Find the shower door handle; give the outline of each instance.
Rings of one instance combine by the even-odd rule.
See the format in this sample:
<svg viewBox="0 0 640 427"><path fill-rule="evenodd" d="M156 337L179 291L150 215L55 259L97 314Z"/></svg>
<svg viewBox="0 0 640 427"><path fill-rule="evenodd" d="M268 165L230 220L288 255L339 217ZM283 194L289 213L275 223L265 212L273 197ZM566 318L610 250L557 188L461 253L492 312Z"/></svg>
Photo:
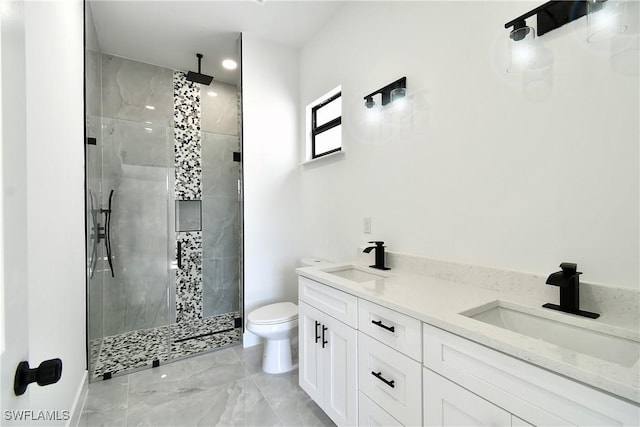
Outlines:
<svg viewBox="0 0 640 427"><path fill-rule="evenodd" d="M183 242L179 241L177 243L177 263L178 269L182 269L182 243Z"/></svg>

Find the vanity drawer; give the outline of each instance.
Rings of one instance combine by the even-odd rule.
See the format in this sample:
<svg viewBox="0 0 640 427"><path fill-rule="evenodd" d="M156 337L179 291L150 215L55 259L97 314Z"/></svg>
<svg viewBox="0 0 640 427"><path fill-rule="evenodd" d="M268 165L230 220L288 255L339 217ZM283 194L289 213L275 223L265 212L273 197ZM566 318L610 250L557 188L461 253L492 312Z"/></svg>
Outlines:
<svg viewBox="0 0 640 427"><path fill-rule="evenodd" d="M358 409L359 413L358 418L358 427L376 427L380 426L391 427L402 427L402 424L390 415L365 395L361 392L359 392L359 400Z"/></svg>
<svg viewBox="0 0 640 427"><path fill-rule="evenodd" d="M299 299L328 314L353 328L357 328L357 298L353 295L340 291L331 287L300 276L299 279Z"/></svg>
<svg viewBox="0 0 640 427"><path fill-rule="evenodd" d="M422 322L413 318L395 311L359 298L358 315L359 329L368 335L388 345L394 349L403 353L415 360L421 362L422 360Z"/></svg>
<svg viewBox="0 0 640 427"><path fill-rule="evenodd" d="M420 425L422 421L422 369L419 363L372 338L358 331L359 390L392 416L404 425Z"/></svg>

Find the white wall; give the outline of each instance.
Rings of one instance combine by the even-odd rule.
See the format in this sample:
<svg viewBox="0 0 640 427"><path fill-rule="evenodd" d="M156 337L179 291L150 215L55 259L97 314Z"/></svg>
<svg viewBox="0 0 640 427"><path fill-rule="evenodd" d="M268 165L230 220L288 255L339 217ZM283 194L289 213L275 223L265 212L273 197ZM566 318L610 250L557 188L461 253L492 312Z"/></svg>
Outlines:
<svg viewBox="0 0 640 427"><path fill-rule="evenodd" d="M301 169L302 225L307 242L302 252L332 259L352 259L356 248L373 239L385 240L390 250L461 262L543 274L556 271L561 261L577 262L584 281L639 288L639 89L638 78L613 73L607 55L590 50L584 41L585 18L540 37L554 55L553 86L550 96L534 102L522 90L522 78L505 74L508 34L503 24L540 4L523 2L388 2L349 2L324 30L300 50L300 112L309 102L341 83L343 96L344 157ZM413 109L413 121L396 116L390 123L373 126L365 122L363 96L405 75ZM372 235L362 234L362 217L372 217ZM297 146L304 147L304 134L301 128Z"/></svg>
<svg viewBox="0 0 640 427"><path fill-rule="evenodd" d="M297 301L296 262L301 253L299 208L298 129L298 53L293 49L262 40L253 35L244 33L242 38L243 148L244 189L244 302L245 316L260 305L283 301ZM250 346L256 343L256 337L246 332L244 346Z"/></svg>
<svg viewBox="0 0 640 427"><path fill-rule="evenodd" d="M86 373L85 320L84 166L83 55L83 6L80 0L49 2L25 2L25 15L27 142L27 243L28 298L29 362L36 366L43 360L58 357L63 361L62 378L58 384L46 387L30 386L31 410L71 410Z"/></svg>
<svg viewBox="0 0 640 427"><path fill-rule="evenodd" d="M11 250L4 250L2 278L4 289L4 310L3 327L5 331L5 349L0 360L0 405L3 410L22 410L30 408L29 395L15 397L12 387L18 362L28 359L28 326L25 320L25 307L28 295L26 274L27 258L26 234L27 230L26 213L26 153L25 142L26 138L25 67L25 57L24 4L20 2L6 2L0 14L0 21L2 36L1 55L2 81L2 170L3 226L3 246Z"/></svg>

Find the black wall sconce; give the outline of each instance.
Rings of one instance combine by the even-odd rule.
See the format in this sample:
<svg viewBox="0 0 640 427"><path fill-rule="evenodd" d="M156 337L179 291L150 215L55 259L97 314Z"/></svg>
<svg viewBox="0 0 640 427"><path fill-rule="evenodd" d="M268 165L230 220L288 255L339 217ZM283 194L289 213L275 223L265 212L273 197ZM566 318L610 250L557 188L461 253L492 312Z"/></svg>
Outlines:
<svg viewBox="0 0 640 427"><path fill-rule="evenodd" d="M574 0L570 1L549 1L538 7L506 23L505 28L514 27L510 37L515 41L519 41L521 37L524 37L524 33L516 31L526 26L525 20L535 15L537 18L537 35L541 36L546 33L560 27L581 17L587 15L587 0ZM591 3L603 3L608 0L596 0Z"/></svg>
<svg viewBox="0 0 640 427"><path fill-rule="evenodd" d="M368 108L372 108L375 106L375 102L373 100L373 96L380 94L382 95L382 104L383 106L395 100L406 96L406 77L403 77L369 94L364 97L365 101L365 106Z"/></svg>

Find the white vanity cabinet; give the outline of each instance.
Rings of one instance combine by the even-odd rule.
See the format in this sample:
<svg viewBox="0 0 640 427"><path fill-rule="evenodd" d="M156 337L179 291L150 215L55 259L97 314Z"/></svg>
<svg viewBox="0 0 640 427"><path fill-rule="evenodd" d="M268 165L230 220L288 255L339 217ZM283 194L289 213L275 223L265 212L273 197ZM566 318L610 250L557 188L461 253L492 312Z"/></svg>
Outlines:
<svg viewBox="0 0 640 427"><path fill-rule="evenodd" d="M353 296L307 279L299 277L299 384L337 425L357 425L358 407L357 372L357 317L357 298Z"/></svg>
<svg viewBox="0 0 640 427"><path fill-rule="evenodd" d="M423 324L423 353L425 369L423 373L424 425L475 425L552 426L639 426L640 408L631 403L466 339L432 326Z"/></svg>
<svg viewBox="0 0 640 427"><path fill-rule="evenodd" d="M337 425L384 426L507 426L518 427L551 426L640 426L640 406L626 400L431 325L398 311L304 277L299 276L299 384Z"/></svg>

